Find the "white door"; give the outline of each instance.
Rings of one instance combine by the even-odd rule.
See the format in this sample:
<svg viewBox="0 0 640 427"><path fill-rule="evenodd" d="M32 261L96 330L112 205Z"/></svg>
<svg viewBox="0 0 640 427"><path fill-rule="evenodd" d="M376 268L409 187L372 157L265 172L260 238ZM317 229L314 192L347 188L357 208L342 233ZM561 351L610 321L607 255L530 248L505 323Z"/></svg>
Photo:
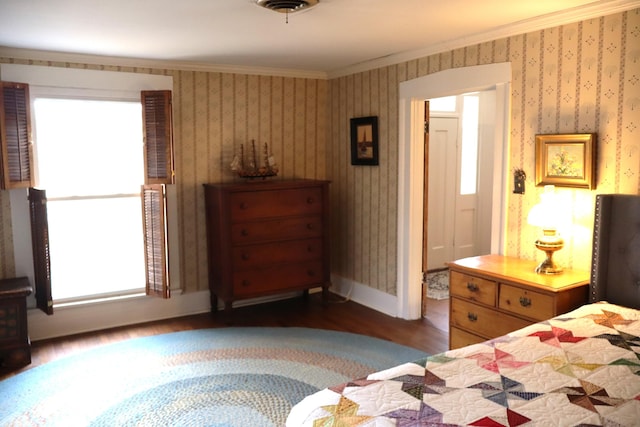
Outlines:
<svg viewBox="0 0 640 427"><path fill-rule="evenodd" d="M429 164L428 177L429 181L428 200L427 269L431 270L444 268L446 262L478 254L478 235L477 230L478 208L478 197L474 184L473 191L465 190L461 183L461 178L465 168L469 169L462 160L462 146L459 136L459 119L455 117L441 118L431 117L429 128Z"/></svg>
<svg viewBox="0 0 640 427"><path fill-rule="evenodd" d="M454 247L453 242L455 223L453 214L455 209L456 200L456 187L458 168L457 153L458 127L458 118L452 117L450 118L431 118L429 123L428 174L429 185L428 190L427 245L427 270L441 269L445 267L445 263L454 259Z"/></svg>

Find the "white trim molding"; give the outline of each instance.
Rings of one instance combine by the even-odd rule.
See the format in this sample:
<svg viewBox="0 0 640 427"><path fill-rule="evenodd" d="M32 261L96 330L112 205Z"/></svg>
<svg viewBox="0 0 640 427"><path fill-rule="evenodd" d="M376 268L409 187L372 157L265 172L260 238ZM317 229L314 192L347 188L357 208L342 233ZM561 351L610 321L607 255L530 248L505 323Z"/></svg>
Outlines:
<svg viewBox="0 0 640 427"><path fill-rule="evenodd" d="M428 99L490 89L496 90L496 115L495 150L494 164L499 171L494 172L494 193L499 194L494 199L492 224L500 224L495 230L501 238L492 240L492 253L502 253L504 229L504 213L507 187L506 156L508 150L509 130L508 121L511 68L510 62L450 69L400 83L399 96L398 215L398 234L397 317L408 319L416 319L421 317L422 285L422 270L424 191L424 101Z"/></svg>

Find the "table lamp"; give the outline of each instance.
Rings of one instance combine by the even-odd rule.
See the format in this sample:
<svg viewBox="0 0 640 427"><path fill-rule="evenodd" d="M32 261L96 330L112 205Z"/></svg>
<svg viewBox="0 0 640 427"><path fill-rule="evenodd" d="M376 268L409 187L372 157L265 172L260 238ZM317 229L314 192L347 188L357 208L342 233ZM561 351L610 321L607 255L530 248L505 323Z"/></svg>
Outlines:
<svg viewBox="0 0 640 427"><path fill-rule="evenodd" d="M564 244L564 239L558 234L558 228L562 225L567 222L567 212L558 199L553 185L545 185L543 195L542 193L540 202L533 207L528 215L528 223L542 229L542 234L535 242L536 248L546 253L546 258L536 267L535 272L541 274L561 274L562 268L553 261L553 253L563 248Z"/></svg>

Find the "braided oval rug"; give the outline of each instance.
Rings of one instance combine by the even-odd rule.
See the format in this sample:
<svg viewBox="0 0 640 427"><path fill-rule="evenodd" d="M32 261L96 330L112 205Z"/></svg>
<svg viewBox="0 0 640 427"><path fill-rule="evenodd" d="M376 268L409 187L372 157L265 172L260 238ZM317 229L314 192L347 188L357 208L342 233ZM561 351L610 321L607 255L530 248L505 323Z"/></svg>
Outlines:
<svg viewBox="0 0 640 427"><path fill-rule="evenodd" d="M291 407L306 396L327 387L405 362L425 358L426 354L418 350L379 339L348 333L306 328L249 328L229 327L178 332L134 339L93 349L36 367L0 382L0 426L283 426Z"/></svg>

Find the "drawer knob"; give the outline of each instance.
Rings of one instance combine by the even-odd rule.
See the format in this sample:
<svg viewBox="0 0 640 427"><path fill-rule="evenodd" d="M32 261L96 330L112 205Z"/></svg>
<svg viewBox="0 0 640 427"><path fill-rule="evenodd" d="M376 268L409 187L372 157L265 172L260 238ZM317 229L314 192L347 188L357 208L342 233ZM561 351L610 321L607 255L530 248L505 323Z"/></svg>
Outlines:
<svg viewBox="0 0 640 427"><path fill-rule="evenodd" d="M520 297L519 300L521 306L523 307L527 307L531 306L531 299L524 297Z"/></svg>
<svg viewBox="0 0 640 427"><path fill-rule="evenodd" d="M308 270L307 273L309 277L315 277L316 274L314 270Z"/></svg>
<svg viewBox="0 0 640 427"><path fill-rule="evenodd" d="M249 231L246 229L242 229L241 231L241 235L243 236L247 236L249 235Z"/></svg>
<svg viewBox="0 0 640 427"><path fill-rule="evenodd" d="M251 284L249 280L245 279L243 279L241 284L243 287L247 287Z"/></svg>
<svg viewBox="0 0 640 427"><path fill-rule="evenodd" d="M314 228L314 227L313 223L308 223L307 225L307 229L309 230L313 230Z"/></svg>
<svg viewBox="0 0 640 427"><path fill-rule="evenodd" d="M250 257L249 254L245 253L242 253L241 258L246 261L247 259L248 261Z"/></svg>
<svg viewBox="0 0 640 427"><path fill-rule="evenodd" d="M240 205L240 209L245 210L248 208L248 204L245 202L241 202Z"/></svg>
<svg viewBox="0 0 640 427"><path fill-rule="evenodd" d="M467 316L469 321L474 322L475 322L479 319L478 318L477 314L469 312Z"/></svg>
<svg viewBox="0 0 640 427"><path fill-rule="evenodd" d="M477 292L478 290L478 285L474 283L470 282L468 282L467 285L467 289L472 292Z"/></svg>
<svg viewBox="0 0 640 427"><path fill-rule="evenodd" d="M314 198L312 197L308 197L307 199L307 203L310 204L314 203Z"/></svg>

